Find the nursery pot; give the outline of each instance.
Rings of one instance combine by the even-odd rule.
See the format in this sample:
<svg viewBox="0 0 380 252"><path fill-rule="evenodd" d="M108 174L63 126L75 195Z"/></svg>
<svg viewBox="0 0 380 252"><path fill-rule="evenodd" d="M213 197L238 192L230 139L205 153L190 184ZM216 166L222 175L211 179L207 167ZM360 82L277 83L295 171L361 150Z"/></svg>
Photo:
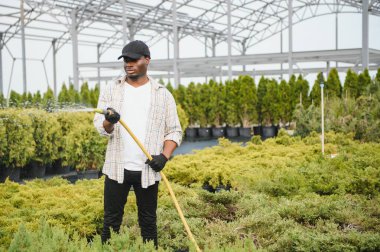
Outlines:
<svg viewBox="0 0 380 252"><path fill-rule="evenodd" d="M191 140L196 138L198 134L197 135L198 131L198 128L186 128L185 132L186 138L186 139L190 139Z"/></svg>
<svg viewBox="0 0 380 252"><path fill-rule="evenodd" d="M262 135L261 135L263 140L267 139L268 138L272 138L276 136L277 134L277 127L273 125L271 126L263 126L262 129Z"/></svg>
<svg viewBox="0 0 380 252"><path fill-rule="evenodd" d="M238 132L238 128L234 127L227 127L226 130L226 134L228 138L237 137L238 137L239 133Z"/></svg>
<svg viewBox="0 0 380 252"><path fill-rule="evenodd" d="M213 127L212 130L212 137L217 138L224 137L225 135L225 128L221 127Z"/></svg>
<svg viewBox="0 0 380 252"><path fill-rule="evenodd" d="M261 135L262 127L263 126L254 126L253 129L253 134L256 135Z"/></svg>
<svg viewBox="0 0 380 252"><path fill-rule="evenodd" d="M239 129L239 133L240 137L249 138L251 138L252 134L251 136L251 128L249 127L240 127Z"/></svg>
<svg viewBox="0 0 380 252"><path fill-rule="evenodd" d="M33 178L43 178L45 176L46 170L46 166L44 165L40 162L32 161L28 170L28 177Z"/></svg>
<svg viewBox="0 0 380 252"><path fill-rule="evenodd" d="M20 181L20 168L16 168L0 167L0 182L2 182L3 183L6 179L8 176L11 181L18 182Z"/></svg>
<svg viewBox="0 0 380 252"><path fill-rule="evenodd" d="M198 134L199 138L207 139L211 137L211 128L206 127L202 127L198 129Z"/></svg>

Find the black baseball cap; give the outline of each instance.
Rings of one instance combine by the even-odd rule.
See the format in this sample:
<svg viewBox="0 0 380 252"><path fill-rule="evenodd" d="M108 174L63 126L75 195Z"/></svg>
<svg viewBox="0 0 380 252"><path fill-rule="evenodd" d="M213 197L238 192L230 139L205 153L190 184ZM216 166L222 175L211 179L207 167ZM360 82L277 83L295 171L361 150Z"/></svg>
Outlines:
<svg viewBox="0 0 380 252"><path fill-rule="evenodd" d="M136 41L132 41L125 46L124 47L122 50L122 55L117 58L119 59L123 57L128 57L134 59L138 59L142 57L143 56L151 58L150 57L150 51L147 45L143 42L139 40L134 40Z"/></svg>

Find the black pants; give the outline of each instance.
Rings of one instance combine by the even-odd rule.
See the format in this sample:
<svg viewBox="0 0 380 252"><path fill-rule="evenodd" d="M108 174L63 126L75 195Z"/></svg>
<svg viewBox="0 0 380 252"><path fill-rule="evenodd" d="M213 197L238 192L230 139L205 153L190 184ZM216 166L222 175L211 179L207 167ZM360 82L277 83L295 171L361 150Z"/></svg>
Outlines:
<svg viewBox="0 0 380 252"><path fill-rule="evenodd" d="M120 184L116 181L110 179L106 175L104 189L104 223L102 235L101 236L103 244L110 238L110 227L116 232L119 232L122 219L124 213L124 209L131 186L133 186L136 197L136 201L138 209L138 220L141 231L141 235L144 242L149 241L153 241L157 249L157 234L156 215L158 191L158 187L159 181L145 189L141 187L141 172L124 170L124 180L123 184Z"/></svg>

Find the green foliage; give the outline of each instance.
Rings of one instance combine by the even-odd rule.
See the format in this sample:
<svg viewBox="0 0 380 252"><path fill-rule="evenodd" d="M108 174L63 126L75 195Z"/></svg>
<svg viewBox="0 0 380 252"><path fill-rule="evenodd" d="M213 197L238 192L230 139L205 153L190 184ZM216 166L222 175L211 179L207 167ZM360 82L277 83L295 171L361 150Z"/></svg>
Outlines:
<svg viewBox="0 0 380 252"><path fill-rule="evenodd" d="M185 104L184 108L189 118L189 122L190 126L194 126L195 124L199 123L200 114L201 112L199 107L200 101L200 95L199 90L196 85L192 82L188 85L188 86L186 90L186 95Z"/></svg>
<svg viewBox="0 0 380 252"><path fill-rule="evenodd" d="M169 161L164 171L170 181L189 225L200 247L205 251L309 251L317 250L326 251L378 251L380 247L380 174L378 165L380 161L380 145L375 143L360 143L343 134L326 133L326 157L320 156L320 141L317 133L303 139L289 137L285 131L281 131L276 139L267 140L260 145L248 143L244 146L221 138L219 145L202 150L190 155L179 155ZM34 180L21 185L8 181L0 186L0 221L2 228L0 232L0 250L21 251L153 251L152 244L142 245L138 224L135 194L130 193L125 209L121 233L112 235L110 243L102 247L99 236L103 220L103 193L104 180L79 181L74 185L62 179L56 178L48 180ZM186 233L164 185L159 187L158 230L160 250L170 251L187 248L189 243ZM233 187L230 191L224 191L213 194L199 188L207 180L215 186L230 181ZM328 154L338 152L338 157L328 158Z"/></svg>
<svg viewBox="0 0 380 252"><path fill-rule="evenodd" d="M257 95L256 86L253 78L249 76L239 76L238 81L239 84L238 97L237 113L242 126L245 127L249 127L256 122L257 118L257 113L256 109L257 103Z"/></svg>
<svg viewBox="0 0 380 252"><path fill-rule="evenodd" d="M320 84L325 83L324 77L322 72L320 72L319 74L318 72L317 78L314 83L313 87L310 93L310 97L311 103L315 106L320 106L321 102L321 91Z"/></svg>
<svg viewBox="0 0 380 252"><path fill-rule="evenodd" d="M279 85L279 104L278 111L279 119L281 123L285 124L291 121L292 117L291 102L290 91L290 87L288 83L284 80L281 80L280 84Z"/></svg>
<svg viewBox="0 0 380 252"><path fill-rule="evenodd" d="M258 102L257 103L257 110L259 123L261 124L263 120L263 113L264 109L263 100L267 92L267 79L264 78L264 76L262 76L259 81L257 91Z"/></svg>
<svg viewBox="0 0 380 252"><path fill-rule="evenodd" d="M90 106L93 108L97 107L99 95L100 95L100 85L98 84L96 84L94 88L90 92Z"/></svg>
<svg viewBox="0 0 380 252"><path fill-rule="evenodd" d="M220 127L225 122L226 114L226 86L221 83L216 82L211 79L209 82L210 90L211 90L211 94L209 98L210 111L209 115L209 119L213 126Z"/></svg>
<svg viewBox="0 0 380 252"><path fill-rule="evenodd" d="M343 92L343 96L347 98L348 97L358 98L360 92L359 91L358 80L358 76L355 72L350 69L348 69L344 84Z"/></svg>
<svg viewBox="0 0 380 252"><path fill-rule="evenodd" d="M2 92L0 90L0 108L4 108L6 105L6 100Z"/></svg>
<svg viewBox="0 0 380 252"><path fill-rule="evenodd" d="M239 124L239 116L238 112L239 104L239 81L235 79L231 81L226 81L225 85L226 87L226 122L228 126L235 126Z"/></svg>
<svg viewBox="0 0 380 252"><path fill-rule="evenodd" d="M312 104L306 109L302 106L298 106L294 112L294 118L296 122L296 126L295 135L299 135L303 137L307 136L308 135L313 131L321 132L321 113L320 108L317 107Z"/></svg>
<svg viewBox="0 0 380 252"><path fill-rule="evenodd" d="M199 122L201 127L206 127L210 126L212 122L210 119L211 111L210 96L212 95L212 91L210 86L208 86L210 85L206 83L204 84L197 84L197 86L196 87L199 93L199 102L198 107L200 111L199 116Z"/></svg>
<svg viewBox="0 0 380 252"><path fill-rule="evenodd" d="M16 92L12 90L10 93L9 100L9 106L14 107L20 107L22 103L22 96Z"/></svg>
<svg viewBox="0 0 380 252"><path fill-rule="evenodd" d="M3 130L2 131L2 139L1 141L5 144L1 148L2 155L0 161L3 166L14 168L19 167L24 167L30 160L33 155L35 148L35 143L33 137L33 126L31 118L28 115L26 111L15 109L8 109L6 110L0 110L0 118Z"/></svg>
<svg viewBox="0 0 380 252"><path fill-rule="evenodd" d="M338 73L336 69L337 68L332 68L329 73L328 76L327 80L325 84L325 91L326 99L331 99L335 97L339 97L339 99L342 95L342 88Z"/></svg>
<svg viewBox="0 0 380 252"><path fill-rule="evenodd" d="M368 69L366 68L363 72L359 74L358 79L358 90L357 97L361 97L360 96L365 94L365 90L366 91L368 86L370 85L371 81L371 77L370 77Z"/></svg>
<svg viewBox="0 0 380 252"><path fill-rule="evenodd" d="M279 108L280 104L279 102L280 100L278 84L276 80L272 79L273 80L268 80L266 84L266 91L262 101L262 118L265 126L266 125L273 125L278 123L279 117Z"/></svg>
<svg viewBox="0 0 380 252"><path fill-rule="evenodd" d="M59 148L62 144L62 140L61 135L60 126L58 122L55 117L48 113L44 111L33 109L35 110L29 110L28 114L32 121L33 134L33 138L35 143L35 148L32 160L44 164L52 164L59 156Z"/></svg>
<svg viewBox="0 0 380 252"><path fill-rule="evenodd" d="M73 104L77 104L80 103L81 99L80 95L78 91L74 89L74 85L70 83L68 92L69 102Z"/></svg>
<svg viewBox="0 0 380 252"><path fill-rule="evenodd" d="M91 93L89 89L88 84L87 82L84 82L81 87L80 92L81 103L87 106L91 105Z"/></svg>
<svg viewBox="0 0 380 252"><path fill-rule="evenodd" d="M65 83L64 82L61 88L61 90L58 96L58 102L62 104L67 104L70 100L68 91Z"/></svg>
<svg viewBox="0 0 380 252"><path fill-rule="evenodd" d="M189 120L185 112L182 108L181 105L177 104L177 111L179 119L183 133L184 131L185 133L185 129L187 128L189 124Z"/></svg>
<svg viewBox="0 0 380 252"><path fill-rule="evenodd" d="M100 136L96 129L90 124L79 124L75 126L75 130L71 131L67 136L65 157L69 165L73 166L77 170L85 170L89 169L92 170L96 169L100 170L104 163L104 159L107 143L107 139Z"/></svg>
<svg viewBox="0 0 380 252"><path fill-rule="evenodd" d="M41 103L42 105L42 97L40 93L40 91L37 91L33 96L33 104L38 107Z"/></svg>

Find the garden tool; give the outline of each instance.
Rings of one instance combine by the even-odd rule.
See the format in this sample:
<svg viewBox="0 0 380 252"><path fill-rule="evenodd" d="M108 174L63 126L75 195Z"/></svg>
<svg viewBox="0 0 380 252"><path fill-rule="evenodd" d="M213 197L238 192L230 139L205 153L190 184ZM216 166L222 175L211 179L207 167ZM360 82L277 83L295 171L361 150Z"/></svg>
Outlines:
<svg viewBox="0 0 380 252"><path fill-rule="evenodd" d="M195 247L198 252L201 252L201 250L197 244L197 243L189 227L181 209L174 193L168 180L162 171L160 171L160 174L165 184L169 191L171 197L178 213L181 220L184 226L190 240L191 240ZM121 119L120 118L119 122L127 131L149 160L152 160L152 157L147 151L143 145L139 140L134 134L125 122ZM110 112L109 111L105 109L95 109L94 112L100 113L105 115Z"/></svg>

